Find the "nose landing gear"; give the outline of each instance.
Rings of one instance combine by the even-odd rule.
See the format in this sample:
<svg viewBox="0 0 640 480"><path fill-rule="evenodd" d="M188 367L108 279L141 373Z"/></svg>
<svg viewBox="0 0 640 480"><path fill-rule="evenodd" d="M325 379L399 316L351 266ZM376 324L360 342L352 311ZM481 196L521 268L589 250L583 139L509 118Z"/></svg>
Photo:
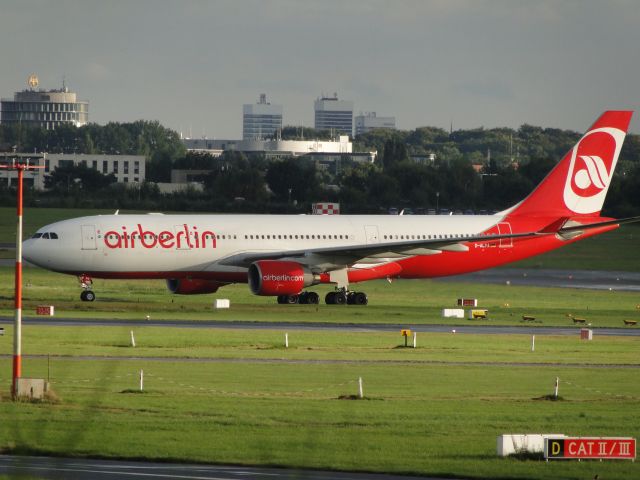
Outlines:
<svg viewBox="0 0 640 480"><path fill-rule="evenodd" d="M77 277L83 290L80 295L81 300L84 301L92 302L95 300L96 296L92 289L92 278L88 275L84 274Z"/></svg>

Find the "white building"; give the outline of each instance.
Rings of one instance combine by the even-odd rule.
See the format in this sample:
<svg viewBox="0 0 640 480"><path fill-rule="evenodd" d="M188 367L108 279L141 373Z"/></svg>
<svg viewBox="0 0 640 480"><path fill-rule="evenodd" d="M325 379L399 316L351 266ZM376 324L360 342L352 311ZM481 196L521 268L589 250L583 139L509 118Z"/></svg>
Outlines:
<svg viewBox="0 0 640 480"><path fill-rule="evenodd" d="M217 156L221 155L224 151L238 151L246 154L259 153L270 159L274 158L295 157L310 155L329 162L342 158L347 158L357 161L374 162L378 152L353 152L353 145L347 135L340 135L337 140L324 141L320 140L226 140L198 139L183 139L183 143L188 151L198 151Z"/></svg>
<svg viewBox="0 0 640 480"><path fill-rule="evenodd" d="M245 153L264 153L268 158L288 156L299 156L311 153L341 153L348 154L352 152L352 144L347 135L342 135L336 140L254 140L250 139L236 140L189 139L183 139L183 143L189 151L202 151L217 156L224 151L237 151Z"/></svg>
<svg viewBox="0 0 640 480"><path fill-rule="evenodd" d="M20 123L26 126L33 126L45 128L50 131L63 124L72 124L78 127L87 124L89 103L85 101L79 101L75 92L71 92L63 83L62 89L52 90L35 89L39 83L36 75L31 75L28 80L29 89L14 93L14 99L1 99L0 123L6 124L11 123Z"/></svg>
<svg viewBox="0 0 640 480"><path fill-rule="evenodd" d="M353 101L338 100L337 92L333 97L319 97L314 103L314 120L315 118L314 128L318 130L333 130L340 134L352 136L353 132Z"/></svg>
<svg viewBox="0 0 640 480"><path fill-rule="evenodd" d="M118 183L126 183L138 184L144 182L146 173L144 156L130 155L71 154L51 154L47 153L33 154L14 154L8 153L0 156L0 163L11 163L12 158L20 157L20 162L28 158L31 164L44 167L36 170L25 172L24 176L25 184L31 184L37 190L45 190L45 179L58 167L83 164L88 168L92 168L105 175L114 174ZM14 182L17 177L17 172L0 169L0 178L10 184Z"/></svg>
<svg viewBox="0 0 640 480"><path fill-rule="evenodd" d="M276 133L282 129L283 107L280 105L272 105L266 101L266 94L261 94L258 104L247 104L243 105L243 139L247 140L250 139L263 139L273 137Z"/></svg>
<svg viewBox="0 0 640 480"><path fill-rule="evenodd" d="M366 112L355 117L355 134L356 136L370 131L376 129L382 128L391 129L395 129L396 127L395 117L380 117L376 115L376 112Z"/></svg>

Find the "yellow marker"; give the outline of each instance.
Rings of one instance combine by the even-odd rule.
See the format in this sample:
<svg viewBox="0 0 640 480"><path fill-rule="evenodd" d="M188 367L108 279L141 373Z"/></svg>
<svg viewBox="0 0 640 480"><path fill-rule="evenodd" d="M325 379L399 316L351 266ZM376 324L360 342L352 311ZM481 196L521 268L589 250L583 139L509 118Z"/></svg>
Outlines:
<svg viewBox="0 0 640 480"><path fill-rule="evenodd" d="M410 336L412 332L411 331L410 329L402 329L401 331L401 335L405 337Z"/></svg>

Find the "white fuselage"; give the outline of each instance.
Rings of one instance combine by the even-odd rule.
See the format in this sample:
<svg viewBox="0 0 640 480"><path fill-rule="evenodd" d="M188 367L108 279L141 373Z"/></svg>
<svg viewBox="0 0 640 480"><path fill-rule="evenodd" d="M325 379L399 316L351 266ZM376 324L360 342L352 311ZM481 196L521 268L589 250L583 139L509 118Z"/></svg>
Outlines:
<svg viewBox="0 0 640 480"><path fill-rule="evenodd" d="M397 216L387 215L371 216L325 215L177 215L143 214L139 215L105 215L84 217L58 222L39 229L35 237L24 241L25 258L36 265L56 271L72 273L98 272L151 273L163 277L169 272L246 272L246 268L221 265L220 260L247 253L253 254L335 247L346 247L378 243L400 243L415 239L460 238L480 233L499 222L500 216ZM45 238L49 233L55 233L58 239Z"/></svg>

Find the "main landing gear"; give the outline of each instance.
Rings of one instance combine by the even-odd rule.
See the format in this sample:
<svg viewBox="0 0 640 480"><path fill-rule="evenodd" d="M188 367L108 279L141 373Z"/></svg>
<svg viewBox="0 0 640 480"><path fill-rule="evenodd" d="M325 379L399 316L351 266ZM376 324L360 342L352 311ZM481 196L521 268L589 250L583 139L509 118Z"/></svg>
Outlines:
<svg viewBox="0 0 640 480"><path fill-rule="evenodd" d="M310 291L308 292L302 292L297 295L279 295L277 298L277 304L319 304L319 295L315 292Z"/></svg>
<svg viewBox="0 0 640 480"><path fill-rule="evenodd" d="M329 305L342 305L346 304L351 305L368 305L368 299L367 294L363 292L346 291L346 289L340 289L333 292L329 292L325 298L325 303Z"/></svg>
<svg viewBox="0 0 640 480"><path fill-rule="evenodd" d="M95 300L96 296L92 289L92 280L90 276L86 275L79 275L78 279L83 290L80 296L81 300L84 301L92 302Z"/></svg>

